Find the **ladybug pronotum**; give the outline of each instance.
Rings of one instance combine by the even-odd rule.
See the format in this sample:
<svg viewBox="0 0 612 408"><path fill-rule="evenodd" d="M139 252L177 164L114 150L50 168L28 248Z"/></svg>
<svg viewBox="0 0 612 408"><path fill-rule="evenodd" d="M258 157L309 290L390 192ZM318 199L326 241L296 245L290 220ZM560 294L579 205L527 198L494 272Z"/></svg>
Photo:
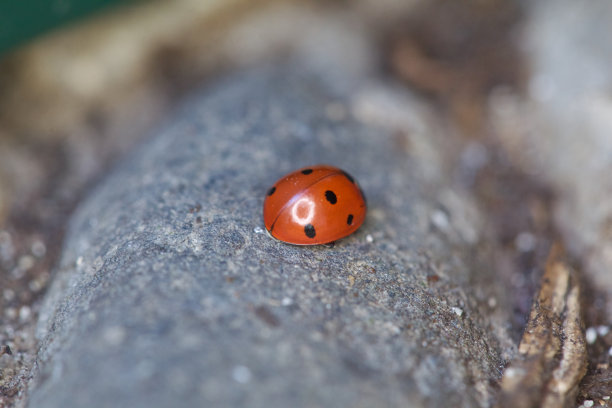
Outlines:
<svg viewBox="0 0 612 408"><path fill-rule="evenodd" d="M279 180L268 190L263 207L264 224L271 236L281 241L296 245L306 245L327 244L347 236L356 231L363 223L366 213L366 201L362 192L354 178L341 169L326 164L303 168L286 175Z"/></svg>

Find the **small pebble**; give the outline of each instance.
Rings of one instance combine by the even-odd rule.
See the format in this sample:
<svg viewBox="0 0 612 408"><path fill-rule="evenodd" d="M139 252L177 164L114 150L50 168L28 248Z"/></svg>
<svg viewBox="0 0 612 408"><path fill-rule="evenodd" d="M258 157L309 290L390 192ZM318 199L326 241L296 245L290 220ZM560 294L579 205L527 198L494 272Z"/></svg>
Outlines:
<svg viewBox="0 0 612 408"><path fill-rule="evenodd" d="M520 368L512 367L510 367L505 370L504 375L505 376L509 378L512 378L525 375L525 370Z"/></svg>
<svg viewBox="0 0 612 408"><path fill-rule="evenodd" d="M260 226L256 226L253 230L255 234L260 234L264 233L264 231Z"/></svg>
<svg viewBox="0 0 612 408"><path fill-rule="evenodd" d="M534 235L528 232L522 232L517 235L515 241L515 245L518 250L522 252L528 252L532 251L535 247L536 243L536 239Z"/></svg>
<svg viewBox="0 0 612 408"><path fill-rule="evenodd" d="M19 311L19 317L20 321L24 322L28 320L31 315L31 310L29 306L22 306Z"/></svg>
<svg viewBox="0 0 612 408"><path fill-rule="evenodd" d="M41 241L37 240L32 243L31 247L31 251L34 256L38 258L40 258L46 254L46 248L45 244Z"/></svg>
<svg viewBox="0 0 612 408"><path fill-rule="evenodd" d="M103 338L108 345L116 347L122 344L125 339L127 335L126 330L121 326L113 326L106 329L103 334Z"/></svg>
<svg viewBox="0 0 612 408"><path fill-rule="evenodd" d="M611 356L612 358L612 348L611 346L608 352L609 356Z"/></svg>
<svg viewBox="0 0 612 408"><path fill-rule="evenodd" d="M32 292L37 292L41 290L43 285L42 284L39 280L33 280L28 283L28 286Z"/></svg>
<svg viewBox="0 0 612 408"><path fill-rule="evenodd" d="M601 325L597 327L597 332L599 336L603 337L607 335L609 333L610 329L609 327L604 325Z"/></svg>
<svg viewBox="0 0 612 408"><path fill-rule="evenodd" d="M31 269L35 264L35 262L36 262L34 257L29 255L25 255L21 257L20 257L18 261L18 267L23 271L27 271Z"/></svg>
<svg viewBox="0 0 612 408"><path fill-rule="evenodd" d="M583 403L584 407L590 408L588 407L593 407L594 403L594 401L592 400L585 400Z"/></svg>
<svg viewBox="0 0 612 408"><path fill-rule="evenodd" d="M606 396L602 397L602 399L606 401L610 400L610 396Z"/></svg>
<svg viewBox="0 0 612 408"><path fill-rule="evenodd" d="M449 225L449 220L447 216L444 212L440 210L437 210L432 213L431 217L431 221L434 226L443 231L448 229Z"/></svg>
<svg viewBox="0 0 612 408"><path fill-rule="evenodd" d="M495 308L497 304L497 301L495 297L490 297L488 300L488 306L491 308Z"/></svg>
<svg viewBox="0 0 612 408"><path fill-rule="evenodd" d="M24 277L25 276L26 270L18 266L18 267L13 268L10 273L10 275L14 280L18 280Z"/></svg>
<svg viewBox="0 0 612 408"><path fill-rule="evenodd" d="M366 240L368 243L372 243L374 240L371 234L367 234L366 236Z"/></svg>
<svg viewBox="0 0 612 408"><path fill-rule="evenodd" d="M235 381L241 384L245 384L249 382L251 378L251 373L248 367L240 365L235 367L234 368L232 372L232 376Z"/></svg>
<svg viewBox="0 0 612 408"><path fill-rule="evenodd" d="M15 292L13 290L9 289L5 289L3 292L3 296L5 300L5 301L9 302L13 300L15 296Z"/></svg>
<svg viewBox="0 0 612 408"><path fill-rule="evenodd" d="M460 317L463 315L463 310L461 308L457 307L451 307L451 309L454 313Z"/></svg>
<svg viewBox="0 0 612 408"><path fill-rule="evenodd" d="M14 320L17 316L17 312L15 308L10 307L5 309L5 314L6 318L10 320Z"/></svg>
<svg viewBox="0 0 612 408"><path fill-rule="evenodd" d="M593 327L588 327L585 334L586 338L586 340L588 344L592 344L596 341L597 337L597 330Z"/></svg>
<svg viewBox="0 0 612 408"><path fill-rule="evenodd" d="M293 303L292 299L288 297L284 297L281 301L281 305L284 306L289 306Z"/></svg>

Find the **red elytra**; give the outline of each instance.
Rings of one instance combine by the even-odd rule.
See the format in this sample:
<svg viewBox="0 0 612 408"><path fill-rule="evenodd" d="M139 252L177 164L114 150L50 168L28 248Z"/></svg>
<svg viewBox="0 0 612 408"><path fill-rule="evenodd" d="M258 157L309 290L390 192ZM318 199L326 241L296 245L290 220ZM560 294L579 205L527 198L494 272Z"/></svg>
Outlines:
<svg viewBox="0 0 612 408"><path fill-rule="evenodd" d="M353 177L341 169L326 165L318 165L297 170L281 178L268 190L263 207L264 224L268 232L276 239L295 245L313 245L330 243L347 236L356 231L364 221L367 207L364 195Z"/></svg>

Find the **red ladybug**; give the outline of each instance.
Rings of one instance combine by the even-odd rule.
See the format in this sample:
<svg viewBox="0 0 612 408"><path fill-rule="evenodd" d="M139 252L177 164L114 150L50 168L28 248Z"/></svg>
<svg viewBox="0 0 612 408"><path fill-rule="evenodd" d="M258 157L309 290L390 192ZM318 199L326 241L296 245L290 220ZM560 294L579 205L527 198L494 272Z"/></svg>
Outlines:
<svg viewBox="0 0 612 408"><path fill-rule="evenodd" d="M356 231L364 221L366 213L366 204L365 197L353 177L341 169L325 165L319 165L300 169L285 176L276 182L268 191L264 201L263 212L265 227L274 238L294 245L310 245L331 243Z"/></svg>

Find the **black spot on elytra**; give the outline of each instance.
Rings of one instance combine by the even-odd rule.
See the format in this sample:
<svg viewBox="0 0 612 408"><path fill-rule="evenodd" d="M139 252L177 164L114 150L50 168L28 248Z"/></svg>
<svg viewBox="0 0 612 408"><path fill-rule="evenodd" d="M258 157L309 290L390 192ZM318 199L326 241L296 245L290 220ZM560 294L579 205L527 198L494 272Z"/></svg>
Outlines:
<svg viewBox="0 0 612 408"><path fill-rule="evenodd" d="M313 238L316 236L316 232L314 227L312 224L308 224L304 227L304 231L307 237L312 238Z"/></svg>
<svg viewBox="0 0 612 408"><path fill-rule="evenodd" d="M342 171L342 172L347 179L352 183L355 183L355 181L353 177L348 173L344 171Z"/></svg>
<svg viewBox="0 0 612 408"><path fill-rule="evenodd" d="M347 223L349 226L352 225L353 221L353 217L354 218L352 214L349 214L347 218Z"/></svg>
<svg viewBox="0 0 612 408"><path fill-rule="evenodd" d="M271 196L276 191L276 187L273 187L269 189L267 193L268 196Z"/></svg>
<svg viewBox="0 0 612 408"><path fill-rule="evenodd" d="M336 194L332 191L331 190L327 190L326 192L325 190L325 196L327 200L328 201L332 204L336 204L337 202L337 198Z"/></svg>
<svg viewBox="0 0 612 408"><path fill-rule="evenodd" d="M312 173L314 171L311 169L305 169L301 171L302 174L307 175Z"/></svg>

